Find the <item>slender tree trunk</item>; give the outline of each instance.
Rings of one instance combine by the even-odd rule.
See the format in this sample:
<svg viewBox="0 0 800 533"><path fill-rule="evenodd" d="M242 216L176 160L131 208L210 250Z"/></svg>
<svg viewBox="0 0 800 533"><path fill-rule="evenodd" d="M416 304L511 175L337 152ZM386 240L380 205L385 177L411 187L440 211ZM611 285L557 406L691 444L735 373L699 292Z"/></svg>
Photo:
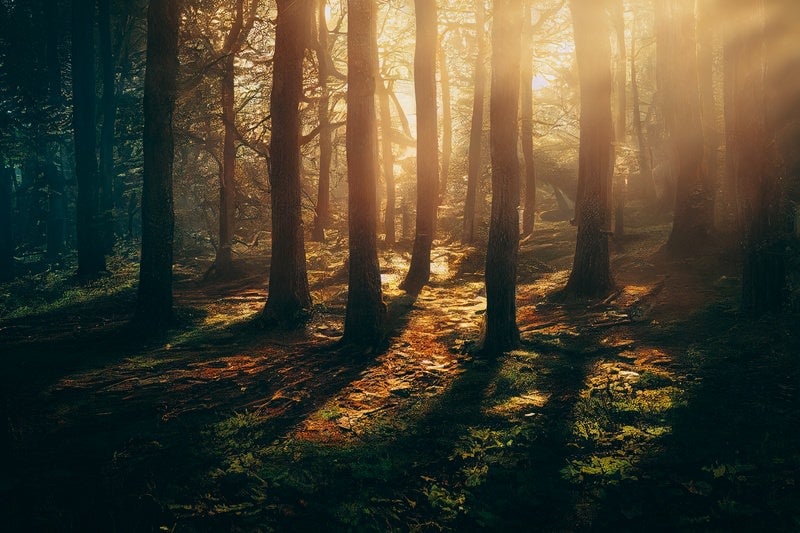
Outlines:
<svg viewBox="0 0 800 533"><path fill-rule="evenodd" d="M517 261L519 241L519 163L517 154L518 138L518 127L517 123L519 98L522 13L523 0L495 0L493 10L492 43L492 74L490 104L490 139L492 170L492 204L485 273L487 306L482 343L483 352L493 355L513 349L519 343L519 331L516 324L516 293Z"/></svg>
<svg viewBox="0 0 800 533"><path fill-rule="evenodd" d="M441 182L439 190L439 205L444 204L447 192L448 184L450 176L450 169L452 153L452 139L453 135L452 126L451 97L451 86L445 49L442 42L439 42L437 47L438 51L438 58L442 99L442 148L441 171Z"/></svg>
<svg viewBox="0 0 800 533"><path fill-rule="evenodd" d="M602 297L610 292L614 285L610 268L608 234L610 219L610 200L613 129L611 107L612 86L611 55L607 17L602 4L592 0L570 0L575 38L575 48L580 79L580 144L578 189L576 201L576 221L578 229L576 249L573 266L566 288L566 294L578 297Z"/></svg>
<svg viewBox="0 0 800 533"><path fill-rule="evenodd" d="M414 63L415 89L417 116L417 207L415 236L410 267L405 279L401 284L401 288L410 294L417 294L429 280L431 250L435 229L439 182L438 177L438 137L436 99L436 50L438 25L436 5L433 0L415 0L416 14L416 39Z"/></svg>
<svg viewBox="0 0 800 533"><path fill-rule="evenodd" d="M105 269L105 262L100 231L99 206L100 183L98 177L96 153L95 105L94 26L94 0L74 0L72 10L73 19L72 52L73 114L76 174L78 183L77 218L78 277L85 282L98 278Z"/></svg>
<svg viewBox="0 0 800 533"><path fill-rule="evenodd" d="M645 198L652 207L657 201L657 192L653 175L653 165L649 146L643 129L640 105L640 98L636 62L637 56L636 41L637 37L636 24L636 18L633 20L630 60L631 91L633 120L632 125L637 141L638 150L637 155L641 185Z"/></svg>
<svg viewBox="0 0 800 533"><path fill-rule="evenodd" d="M328 29L325 14L326 0L319 0L317 6L317 48L316 52L318 67L318 81L321 91L318 107L318 120L320 131L320 154L318 188L314 224L312 231L312 240L322 242L325 238L325 231L330 222L330 177L332 154L331 128L329 111L330 103L330 91L328 86L329 68L330 59L329 54Z"/></svg>
<svg viewBox="0 0 800 533"><path fill-rule="evenodd" d="M346 145L348 172L349 258L348 295L342 343L378 348L385 337L386 308L382 300L380 272L377 253L377 239L376 232L378 213L376 198L377 179L375 158L377 142L375 131L375 85L377 77L375 60L376 38L376 8L374 0L348 0L349 31L348 36L348 55L347 124Z"/></svg>
<svg viewBox="0 0 800 533"><path fill-rule="evenodd" d="M384 81L380 79L377 82L377 87L380 115L381 137L381 157L386 193L386 203L384 215L384 222L385 244L392 247L396 241L396 187L394 175L394 158L392 150L391 129L392 125L389 92L389 88L384 85Z"/></svg>
<svg viewBox="0 0 800 533"><path fill-rule="evenodd" d="M100 186L101 190L100 207L102 215L102 227L103 249L105 253L111 253L115 242L114 221L114 181L115 175L114 158L116 107L115 65L112 45L110 0L98 0L99 16L98 25L100 58L102 85L102 97L101 101L102 123L100 141Z"/></svg>
<svg viewBox="0 0 800 533"><path fill-rule="evenodd" d="M476 34L477 50L475 64L473 104L471 119L468 153L468 177L464 213L462 240L463 244L472 244L475 239L476 208L478 188L481 171L481 145L483 137L483 118L485 102L486 70L485 65L486 55L484 17L485 17L483 0L475 0Z"/></svg>
<svg viewBox="0 0 800 533"><path fill-rule="evenodd" d="M267 324L278 323L293 325L303 321L309 312L311 305L306 266L301 199L302 190L300 141L301 129L300 103L303 97L303 62L306 49L311 37L313 14L313 0L279 0L277 21L271 102L272 132L270 147L271 162L270 175L272 206L272 248L268 298L262 316Z"/></svg>
<svg viewBox="0 0 800 533"><path fill-rule="evenodd" d="M531 0L525 0L524 5L524 10L522 22L521 79L521 110L520 131L525 173L525 194L522 225L522 236L532 235L534 227L536 203L536 177L533 147L533 92L532 88L533 78L533 33L531 21Z"/></svg>
<svg viewBox="0 0 800 533"><path fill-rule="evenodd" d="M12 210L13 202L13 192L12 181L14 177L13 169L4 166L0 166L0 281L8 281L14 278L14 263L15 245L13 235L13 214Z"/></svg>
<svg viewBox="0 0 800 533"><path fill-rule="evenodd" d="M150 0L147 15L147 45L144 96L144 167L143 171L141 259L135 320L162 328L173 320L172 274L174 227L173 180L174 147L173 116L177 91L178 55L178 39L182 1L176 0Z"/></svg>
<svg viewBox="0 0 800 533"><path fill-rule="evenodd" d="M616 38L615 77L616 109L614 154L611 159L616 161L620 151L626 142L627 128L627 49L625 39L624 0L616 0L613 5L613 25ZM614 205L614 234L618 239L624 235L624 211L627 188L627 176L617 171L615 164L614 173L614 188L613 193Z"/></svg>

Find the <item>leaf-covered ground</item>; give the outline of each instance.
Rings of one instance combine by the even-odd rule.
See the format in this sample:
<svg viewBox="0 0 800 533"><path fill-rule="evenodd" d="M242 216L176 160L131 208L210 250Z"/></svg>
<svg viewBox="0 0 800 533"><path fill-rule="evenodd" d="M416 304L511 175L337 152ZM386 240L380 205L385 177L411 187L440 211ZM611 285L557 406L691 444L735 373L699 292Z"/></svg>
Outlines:
<svg viewBox="0 0 800 533"><path fill-rule="evenodd" d="M241 260L241 275L226 282L202 281L202 263L181 263L176 290L181 325L157 339L129 328L135 271L130 259L116 257L111 276L90 289L76 287L57 272L36 272L0 288L3 434L0 491L4 530L326 531L607 530L800 530L800 351L795 314L752 322L736 312L737 273L729 257L713 251L694 259L672 260L658 253L667 227L635 227L615 246L614 265L619 291L603 302L561 302L557 293L566 280L575 230L564 223L541 223L534 239L522 243L518 297L522 348L492 361L474 356L485 305L480 251L442 243L434 250L433 281L414 301L395 289L410 259L404 249L381 252L391 331L389 347L379 356L330 350L340 333L346 295L342 244L309 244L309 269L316 310L305 330L264 332L252 324L265 298L267 260Z"/></svg>

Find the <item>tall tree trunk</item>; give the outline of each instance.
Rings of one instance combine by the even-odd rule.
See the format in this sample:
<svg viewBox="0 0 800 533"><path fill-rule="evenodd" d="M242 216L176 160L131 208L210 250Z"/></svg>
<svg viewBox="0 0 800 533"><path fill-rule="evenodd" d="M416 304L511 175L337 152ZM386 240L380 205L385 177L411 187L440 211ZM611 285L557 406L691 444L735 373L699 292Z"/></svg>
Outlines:
<svg viewBox="0 0 800 533"><path fill-rule="evenodd" d="M700 98L700 105L704 142L703 166L706 174L706 181L715 198L718 187L718 163L719 137L716 126L717 118L717 107L714 92L714 38L719 20L719 15L715 9L715 3L710 1L696 1L697 25L697 49L698 83Z"/></svg>
<svg viewBox="0 0 800 533"><path fill-rule="evenodd" d="M417 201L416 228L410 267L405 279L401 284L401 288L410 294L417 294L428 281L430 276L430 262L432 242L434 237L439 184L438 175L438 143L436 83L436 53L438 22L436 5L433 0L415 0L416 16L416 38L414 62L414 81L417 115Z"/></svg>
<svg viewBox="0 0 800 533"><path fill-rule="evenodd" d="M613 25L616 38L615 77L616 109L616 119L614 125L615 136L613 162L617 159L622 148L626 143L627 127L627 49L625 41L625 29L624 6L623 0L616 0L613 4ZM617 171L615 164L614 169L614 188L613 193L614 205L614 235L621 238L624 233L624 209L627 190L627 176Z"/></svg>
<svg viewBox="0 0 800 533"><path fill-rule="evenodd" d="M704 168L704 141L698 80L696 37L695 0L657 0L666 19L662 23L666 32L667 49L659 51L659 56L664 63L666 79L659 80L659 89L663 94L663 109L665 122L676 160L677 173L675 183L676 190L673 225L666 247L674 254L686 254L696 250L698 244L709 240L713 224L714 192Z"/></svg>
<svg viewBox="0 0 800 533"><path fill-rule="evenodd" d="M521 108L520 131L525 173L525 193L522 226L522 236L532 235L534 227L536 203L536 177L533 147L533 92L532 88L533 78L533 32L531 20L531 0L525 0L524 5L524 10L522 22L522 42L520 75L521 79Z"/></svg>
<svg viewBox="0 0 800 533"><path fill-rule="evenodd" d="M451 85L445 49L442 41L437 44L438 54L438 58L442 99L442 148L441 171L441 183L439 189L439 206L445 202L450 174L450 169L452 153L452 139L453 135L452 126L451 97Z"/></svg>
<svg viewBox="0 0 800 533"><path fill-rule="evenodd" d="M386 309L382 299L380 272L377 253L377 239L376 232L378 213L376 198L377 179L375 158L377 142L375 134L375 85L377 77L375 60L376 38L376 8L374 0L348 0L349 31L348 36L348 71L346 143L348 172L349 258L348 294L342 343L379 347L385 336Z"/></svg>
<svg viewBox="0 0 800 533"><path fill-rule="evenodd" d="M102 88L101 110L102 116L102 123L100 141L100 186L101 192L100 205L102 224L103 249L105 253L112 253L115 239L114 228L114 189L115 185L114 158L116 107L115 65L112 45L110 0L98 0L98 14L99 42Z"/></svg>
<svg viewBox="0 0 800 533"><path fill-rule="evenodd" d="M610 219L610 195L613 152L612 148L613 132L611 105L612 88L611 55L607 17L602 4L592 0L570 0L575 38L575 48L580 80L580 141L578 190L576 200L577 243L572 270L566 288L566 294L579 297L602 297L610 292L614 285L610 268L608 234Z"/></svg>
<svg viewBox="0 0 800 533"><path fill-rule="evenodd" d="M517 261L519 241L519 163L517 154L518 138L518 108L519 100L522 8L523 0L495 0L493 10L492 43L492 75L490 99L490 140L492 171L492 203L485 272L485 279L487 306L482 343L482 348L485 353L494 355L515 348L519 341L519 331L516 324L516 293Z"/></svg>
<svg viewBox="0 0 800 533"><path fill-rule="evenodd" d="M481 145L483 137L483 118L485 102L486 72L485 64L486 54L484 18L485 17L483 0L475 0L476 35L477 49L475 63L473 103L471 119L468 153L468 177L464 213L462 240L463 244L472 244L475 239L476 208L478 188L481 171Z"/></svg>
<svg viewBox="0 0 800 533"><path fill-rule="evenodd" d="M94 0L74 0L72 10L72 73L73 95L73 122L75 146L75 159L78 187L77 210L77 219L78 277L85 282L98 278L105 269L105 258L99 229L100 221L98 214L100 187L98 176L96 153L95 105L94 24Z"/></svg>
<svg viewBox="0 0 800 533"><path fill-rule="evenodd" d="M13 202L13 193L12 180L15 179L13 169L4 166L0 166L0 281L7 281L13 279L14 275L14 261L15 245L13 235L13 214L12 210Z"/></svg>
<svg viewBox="0 0 800 533"><path fill-rule="evenodd" d="M313 15L313 0L279 0L277 21L271 102L272 130L270 145L271 164L270 173L272 212L272 247L268 298L262 316L265 322L292 325L302 322L310 310L311 302L307 276L301 200L302 193L300 140L301 132L300 103L303 97L303 62L306 48L310 44Z"/></svg>
<svg viewBox="0 0 800 533"><path fill-rule="evenodd" d="M381 157L383 174L386 190L386 203L384 215L384 222L385 244L390 247L396 243L396 187L394 175L394 160L391 136L392 126L389 93L390 89L384 85L384 80L377 79L377 87L380 115L381 139Z"/></svg>
<svg viewBox="0 0 800 533"><path fill-rule="evenodd" d="M332 145L329 109L330 105L330 92L328 84L330 57L328 37L328 29L325 14L326 0L319 0L317 4L317 48L316 52L318 67L318 81L321 91L320 99L318 105L318 120L320 132L320 147L318 189L314 223L311 237L313 241L322 242L325 238L325 231L330 222L330 177L332 154L333 149Z"/></svg>
<svg viewBox="0 0 800 533"><path fill-rule="evenodd" d="M641 117L640 98L636 61L638 52L636 48L637 30L636 18L634 18L631 33L630 74L633 119L632 125L637 141L637 155L641 185L646 200L652 206L656 204L657 198L657 192L653 175L653 164L649 144L645 135Z"/></svg>
<svg viewBox="0 0 800 533"><path fill-rule="evenodd" d="M135 320L162 328L173 320L172 272L174 227L173 184L174 143L173 116L177 91L178 55L178 40L181 6L182 2L178 0L150 0L147 13L147 43L144 97L144 135L143 139L144 159L142 199L142 225L141 258Z"/></svg>

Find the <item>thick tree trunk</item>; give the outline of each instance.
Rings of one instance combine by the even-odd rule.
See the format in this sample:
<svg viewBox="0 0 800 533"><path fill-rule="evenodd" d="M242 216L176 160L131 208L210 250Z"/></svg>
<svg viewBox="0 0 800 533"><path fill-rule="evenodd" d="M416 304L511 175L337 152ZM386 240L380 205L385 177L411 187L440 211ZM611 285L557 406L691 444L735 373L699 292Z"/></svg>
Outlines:
<svg viewBox="0 0 800 533"><path fill-rule="evenodd" d="M99 205L100 185L98 177L96 153L95 105L94 24L94 0L74 0L72 10L73 19L72 52L73 117L76 174L78 184L77 219L78 277L85 282L98 278L105 269L105 261L100 230Z"/></svg>
<svg viewBox="0 0 800 533"><path fill-rule="evenodd" d="M443 43L439 42L437 46L438 52L438 58L442 99L442 150L440 186L439 189L439 205L444 204L447 192L448 184L450 177L450 169L452 153L452 139L453 135L452 126L451 97L451 86L445 49Z"/></svg>
<svg viewBox="0 0 800 533"><path fill-rule="evenodd" d="M532 235L535 221L536 197L536 177L533 146L533 92L532 88L533 78L533 33L531 21L531 0L525 0L522 24L522 48L520 76L521 80L521 108L520 131L525 173L525 193L522 223L522 236Z"/></svg>
<svg viewBox="0 0 800 533"><path fill-rule="evenodd" d="M659 89L663 95L663 109L665 121L676 161L677 173L675 183L676 190L673 225L666 247L674 254L685 254L696 251L698 244L709 240L713 225L714 189L704 168L704 140L698 80L695 7L695 0L656 0L662 6L658 14L667 17L661 23L665 29L666 44L666 49L659 52L659 56L663 62L665 80L659 79Z"/></svg>
<svg viewBox="0 0 800 533"><path fill-rule="evenodd" d="M174 150L173 115L177 90L176 81L178 70L178 40L181 6L182 2L177 0L150 0L147 15L147 47L144 98L144 167L143 171L141 259L135 320L162 328L173 320L172 268L173 262L174 214L173 199L173 172Z"/></svg>
<svg viewBox="0 0 800 533"><path fill-rule="evenodd" d="M275 323L294 325L302 322L310 310L311 302L307 276L301 200L302 193L300 140L301 130L300 103L303 97L303 62L306 48L310 43L313 15L313 0L279 0L277 21L271 102L272 132L270 147L271 162L270 175L272 206L272 247L268 298L261 316L267 324Z"/></svg>
<svg viewBox="0 0 800 533"><path fill-rule="evenodd" d="M519 343L519 331L516 324L516 293L517 261L519 241L519 163L517 154L518 136L517 120L519 99L522 8L523 0L495 0L493 11L492 44L492 74L490 104L490 141L492 168L492 204L485 273L487 306L481 350L492 355L513 349Z"/></svg>
<svg viewBox="0 0 800 533"><path fill-rule="evenodd" d="M14 178L14 170L0 165L0 281L7 281L13 279L14 275L14 260L15 246L12 229L13 227L13 215L12 211L13 201L13 192L12 181Z"/></svg>
<svg viewBox="0 0 800 533"><path fill-rule="evenodd" d="M602 4L591 0L571 0L576 55L580 80L580 144L578 190L576 201L576 221L578 229L575 257L566 289L568 295L579 297L602 297L610 292L614 285L610 268L608 234L610 219L610 200L613 129L611 106L612 87L611 56L607 17Z"/></svg>
<svg viewBox="0 0 800 533"><path fill-rule="evenodd" d="M468 172L462 236L462 243L467 244L473 243L475 239L476 209L478 189L481 173L481 145L483 137L483 118L485 102L486 70L485 65L486 53L484 19L485 17L483 0L475 0L475 6L477 51L475 62L473 104L471 119L468 153Z"/></svg>
<svg viewBox="0 0 800 533"><path fill-rule="evenodd" d="M115 66L112 47L111 20L110 0L98 0L99 16L98 25L100 58L102 85L102 96L101 103L102 123L100 141L100 186L101 192L100 205L102 228L103 249L105 253L111 253L115 242L114 221L114 190L115 184L114 157L116 110L116 101Z"/></svg>
<svg viewBox="0 0 800 533"><path fill-rule="evenodd" d="M396 187L394 175L394 158L392 150L391 129L392 125L389 92L389 88L385 86L383 80L377 79L377 89L380 113L381 153L381 159L386 192L386 202L384 214L384 222L385 244L392 247L396 241Z"/></svg>
<svg viewBox="0 0 800 533"><path fill-rule="evenodd" d="M376 8L374 0L348 0L349 31L348 38L348 58L347 125L346 144L348 171L349 259L348 295L342 343L378 348L385 337L386 308L382 300L380 272L378 260L376 231L378 216L376 197L377 182L375 157L377 142L375 131L376 118L374 97L377 74L374 60L376 47Z"/></svg>
<svg viewBox="0 0 800 533"><path fill-rule="evenodd" d="M330 62L327 24L325 14L326 0L319 0L317 4L317 48L316 52L318 67L318 81L321 91L318 107L318 117L320 141L319 172L316 209L311 239L321 243L325 238L325 232L330 222L330 176L333 146L332 148L331 129L329 110L330 104L330 91L328 87L329 67Z"/></svg>
<svg viewBox="0 0 800 533"><path fill-rule="evenodd" d="M439 182L438 175L438 137L436 101L436 51L438 26L436 4L431 0L416 0L416 39L414 63L415 89L417 117L417 201L416 228L410 267L406 277L399 287L410 294L417 294L429 280L431 250L435 229Z"/></svg>

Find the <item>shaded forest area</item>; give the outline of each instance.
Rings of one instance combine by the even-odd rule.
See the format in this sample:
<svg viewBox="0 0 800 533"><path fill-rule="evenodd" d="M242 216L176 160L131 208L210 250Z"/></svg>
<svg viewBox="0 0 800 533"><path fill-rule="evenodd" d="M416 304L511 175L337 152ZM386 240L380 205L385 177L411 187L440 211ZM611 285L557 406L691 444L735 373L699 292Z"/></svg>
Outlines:
<svg viewBox="0 0 800 533"><path fill-rule="evenodd" d="M745 530L800 530L800 53L800 3L792 0L82 0L0 0L0 506L4 530L198 531Z"/></svg>

